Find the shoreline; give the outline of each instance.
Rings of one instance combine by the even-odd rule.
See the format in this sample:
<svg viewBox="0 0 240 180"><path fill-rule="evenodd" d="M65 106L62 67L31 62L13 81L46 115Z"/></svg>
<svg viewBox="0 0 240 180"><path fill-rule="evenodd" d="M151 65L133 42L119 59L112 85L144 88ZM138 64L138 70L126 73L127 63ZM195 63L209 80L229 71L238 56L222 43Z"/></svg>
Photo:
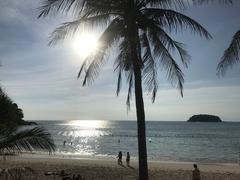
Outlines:
<svg viewBox="0 0 240 180"><path fill-rule="evenodd" d="M17 161L22 162L27 161L31 162L44 161L49 161L55 162L59 161L74 162L85 162L89 163L92 162L98 164L102 163L103 162L107 164L117 164L117 158L113 158L105 156L99 156L95 157L87 156L82 155L77 157L71 157L63 155L50 155L36 154L22 153L24 154L20 154L12 156L7 156L7 161L12 162ZM192 165L195 163L202 167L203 167L204 170L221 170L225 171L238 172L240 173L240 165L236 163L209 163L199 162L169 161L160 161L148 160L149 167L160 167L158 166L166 167L177 167L181 169L192 169ZM135 166L138 166L138 160L131 160L131 164ZM126 164L124 157L123 159L123 164Z"/></svg>
<svg viewBox="0 0 240 180"><path fill-rule="evenodd" d="M59 179L59 178L51 176L48 177L44 175L47 172L59 172L63 170L71 174L80 174L86 179L115 179L125 179L136 180L138 173L138 161L130 161L130 167L126 167L125 159L123 159L123 166L117 165L117 159L104 158L100 159L94 158L88 158L84 157L77 159L61 157L57 156L22 154L18 156L9 156L6 161L0 160L0 168L19 167L30 167L37 172L32 179ZM189 162L149 161L149 174L150 180L164 180L168 179L191 180L191 173L193 169L193 163ZM202 179L215 180L226 180L224 179L233 180L240 180L240 166L236 164L214 164L198 163L199 168L201 172Z"/></svg>
<svg viewBox="0 0 240 180"><path fill-rule="evenodd" d="M96 160L113 161L117 161L117 156L101 155L86 155L80 154L62 153L57 153L49 155L48 153L40 153L36 152L30 153L26 152L24 153L18 154L15 156L30 158L45 158L62 159L75 160L73 159L80 160ZM223 162L211 162L193 161L183 161L165 160L156 160L148 159L148 162L151 163L157 163L176 164L194 164L194 163L206 165L214 165L239 166L240 168L240 160L239 163ZM131 157L131 161L134 162L138 162L138 158L134 156L135 157ZM125 157L123 155L123 161Z"/></svg>

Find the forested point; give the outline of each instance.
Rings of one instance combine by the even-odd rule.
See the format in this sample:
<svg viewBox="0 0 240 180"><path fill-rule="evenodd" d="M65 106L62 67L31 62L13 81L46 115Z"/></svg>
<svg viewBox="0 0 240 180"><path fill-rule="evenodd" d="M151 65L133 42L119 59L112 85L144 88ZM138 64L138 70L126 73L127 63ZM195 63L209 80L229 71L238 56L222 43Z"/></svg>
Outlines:
<svg viewBox="0 0 240 180"><path fill-rule="evenodd" d="M13 101L7 94L8 93L4 92L0 87L0 125L12 126L21 125L36 125L36 123L34 122L25 121L23 118L24 118L24 114L22 109L18 107L19 106L15 103Z"/></svg>

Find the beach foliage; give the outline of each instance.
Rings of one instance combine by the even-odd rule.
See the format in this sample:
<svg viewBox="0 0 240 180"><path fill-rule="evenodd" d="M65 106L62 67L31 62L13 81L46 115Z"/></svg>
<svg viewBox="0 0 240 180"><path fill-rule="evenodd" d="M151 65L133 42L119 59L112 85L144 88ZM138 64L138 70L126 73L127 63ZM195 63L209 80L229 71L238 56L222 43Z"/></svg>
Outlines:
<svg viewBox="0 0 240 180"><path fill-rule="evenodd" d="M0 124L17 125L22 123L23 121L24 115L22 109L19 108L17 104L13 102L11 98L7 95L7 93L2 90L0 86Z"/></svg>
<svg viewBox="0 0 240 180"><path fill-rule="evenodd" d="M37 127L24 129L20 127L14 127L8 128L10 127L1 127L0 132L0 153L3 154L22 153L20 152L39 150L43 151L47 151L50 153L55 151L55 147L53 139L52 139L50 134L42 128Z"/></svg>
<svg viewBox="0 0 240 180"><path fill-rule="evenodd" d="M128 110L130 106L130 100L134 90L137 119L138 133L139 169L139 179L148 180L147 161L146 139L145 128L145 117L143 97L143 84L148 92L152 94L152 102L155 101L156 96L159 85L159 81L163 71L167 78L173 86L179 89L181 95L183 95L183 91L184 75L181 69L182 67L187 68L190 61L190 57L183 44L169 35L173 32L176 33L187 29L209 40L212 36L197 22L179 11L191 6L193 2L197 3L201 3L200 1L176 0L84 0L43 0L39 10L39 17L44 17L60 13L67 14L69 13L73 15L74 20L62 24L54 30L50 36L50 40L49 44L53 45L70 37L83 29L87 30L97 29L102 30L99 40L100 47L86 58L81 67L78 75L83 81L83 85L88 85L92 83L99 74L100 70L105 63L110 59L108 55L112 48L117 48L117 53L114 59L114 70L117 74L117 88L116 93L119 94L121 87L124 74L128 84L127 103Z"/></svg>

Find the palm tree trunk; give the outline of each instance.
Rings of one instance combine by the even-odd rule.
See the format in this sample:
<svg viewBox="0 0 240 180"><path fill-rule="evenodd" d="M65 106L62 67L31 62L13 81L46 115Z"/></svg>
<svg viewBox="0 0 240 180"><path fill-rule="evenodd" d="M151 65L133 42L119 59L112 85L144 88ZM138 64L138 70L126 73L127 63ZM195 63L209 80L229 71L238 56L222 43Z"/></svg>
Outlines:
<svg viewBox="0 0 240 180"><path fill-rule="evenodd" d="M139 180L148 180L148 173L147 154L146 142L145 123L145 115L143 98L142 93L142 87L141 70L139 66L139 65L136 67L134 67L135 87L135 99L137 119L138 139L138 144L139 164Z"/></svg>
<svg viewBox="0 0 240 180"><path fill-rule="evenodd" d="M147 153L146 141L145 122L145 117L144 104L142 92L142 78L141 71L142 63L139 58L138 46L139 44L139 36L138 29L136 25L135 3L135 1L133 0L129 0L128 3L128 9L126 14L128 14L125 18L127 25L128 40L129 40L131 52L131 57L133 65L134 74L135 92L135 100L136 110L137 120L138 142L138 146L139 168L139 180L148 180L148 174Z"/></svg>

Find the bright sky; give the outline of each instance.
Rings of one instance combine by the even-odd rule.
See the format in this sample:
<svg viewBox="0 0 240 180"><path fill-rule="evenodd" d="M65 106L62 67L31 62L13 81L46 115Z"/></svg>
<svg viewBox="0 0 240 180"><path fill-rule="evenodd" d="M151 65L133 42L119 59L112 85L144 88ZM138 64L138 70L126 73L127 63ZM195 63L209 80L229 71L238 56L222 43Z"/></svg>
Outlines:
<svg viewBox="0 0 240 180"><path fill-rule="evenodd" d="M38 1L26 0L22 1L16 0L0 0L0 60L2 67L0 67L0 81L1 85L9 95L24 111L25 119L32 120L102 119L115 120L135 120L134 98L132 101L131 111L127 114L126 101L126 87L123 88L119 97L116 97L116 88L117 74L113 72L112 61L103 68L100 75L92 86L86 87L81 87L81 81L76 79L81 63L81 59L73 46L74 43L70 41L53 47L47 47L49 35L57 25L66 20L66 18L62 17L55 18L37 19L37 14ZM216 67L222 55L224 50L228 45L233 35L240 27L240 2L236 0L234 5L227 6L216 4L210 4L191 8L183 12L202 24L212 35L214 39L210 41L205 40L186 32L175 35L176 39L186 44L188 50L192 57L192 61L188 69L184 70L186 82L184 88L184 96L182 99L178 91L171 87L168 82L162 79L159 85L159 89L155 103L151 104L151 97L145 93L146 120L159 120L184 121L194 114L204 113L219 115L224 121L240 121L240 66L238 65L228 71L225 77L219 79L216 75Z"/></svg>

